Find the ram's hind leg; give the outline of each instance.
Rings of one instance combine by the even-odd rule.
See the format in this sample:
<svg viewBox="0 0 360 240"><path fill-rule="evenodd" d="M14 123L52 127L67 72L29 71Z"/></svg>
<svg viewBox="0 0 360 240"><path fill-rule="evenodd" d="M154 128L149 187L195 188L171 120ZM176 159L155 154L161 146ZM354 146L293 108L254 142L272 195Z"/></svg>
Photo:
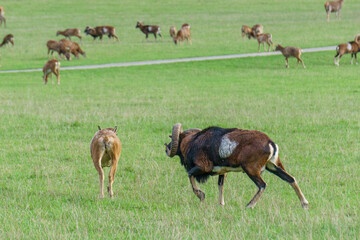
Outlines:
<svg viewBox="0 0 360 240"><path fill-rule="evenodd" d="M260 175L260 172L256 173L252 173L249 169L243 169L250 178L257 186L259 188L257 192L252 199L247 205L248 208L254 208L257 202L260 198L264 191L266 187L266 184Z"/></svg>
<svg viewBox="0 0 360 240"><path fill-rule="evenodd" d="M304 196L296 181L296 179L286 172L284 168L279 159L278 160L278 166L271 162L268 162L266 165L266 170L276 175L286 182L288 182L295 191L301 203L303 209L308 209L308 202Z"/></svg>

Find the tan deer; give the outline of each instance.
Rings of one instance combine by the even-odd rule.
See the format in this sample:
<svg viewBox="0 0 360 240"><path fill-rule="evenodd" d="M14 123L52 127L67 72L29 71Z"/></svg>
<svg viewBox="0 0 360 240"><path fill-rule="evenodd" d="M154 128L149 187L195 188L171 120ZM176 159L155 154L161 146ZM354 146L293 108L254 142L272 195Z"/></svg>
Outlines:
<svg viewBox="0 0 360 240"><path fill-rule="evenodd" d="M90 149L92 159L95 167L99 174L100 186L100 198L104 198L104 192L103 188L104 180L104 174L103 167L110 167L109 178L109 184L107 189L110 197L113 197L112 183L113 184L121 151L121 143L117 135L117 125L113 128L108 128L102 129L98 126L99 131L96 132L91 142Z"/></svg>

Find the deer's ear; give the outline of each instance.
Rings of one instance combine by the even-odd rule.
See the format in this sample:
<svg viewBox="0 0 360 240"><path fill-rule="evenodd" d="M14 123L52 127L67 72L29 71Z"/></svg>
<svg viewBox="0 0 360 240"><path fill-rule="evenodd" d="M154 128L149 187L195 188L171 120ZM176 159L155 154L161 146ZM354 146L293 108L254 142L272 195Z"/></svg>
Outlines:
<svg viewBox="0 0 360 240"><path fill-rule="evenodd" d="M98 129L101 130L101 128L102 127L98 126Z"/></svg>
<svg viewBox="0 0 360 240"><path fill-rule="evenodd" d="M113 130L116 134L117 132L117 126L115 126Z"/></svg>

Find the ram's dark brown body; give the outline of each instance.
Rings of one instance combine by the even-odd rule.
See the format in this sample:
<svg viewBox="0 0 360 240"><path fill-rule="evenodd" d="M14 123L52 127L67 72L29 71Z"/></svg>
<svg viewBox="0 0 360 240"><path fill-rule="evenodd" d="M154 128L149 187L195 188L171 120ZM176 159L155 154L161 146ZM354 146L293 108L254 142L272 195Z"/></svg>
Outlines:
<svg viewBox="0 0 360 240"><path fill-rule="evenodd" d="M262 132L237 129L224 129L212 127L213 128L208 128L196 134L184 134L183 139L180 135L180 150L179 155L187 169L189 171L196 166L205 174L201 176L206 177L217 173L213 172L214 166L223 166L235 168L241 167L248 170L248 171L253 173L254 165L265 165L269 157L270 152L269 147L269 143L272 141ZM236 147L226 159L220 157L219 150L222 138L225 134L229 141L230 142L238 143Z"/></svg>

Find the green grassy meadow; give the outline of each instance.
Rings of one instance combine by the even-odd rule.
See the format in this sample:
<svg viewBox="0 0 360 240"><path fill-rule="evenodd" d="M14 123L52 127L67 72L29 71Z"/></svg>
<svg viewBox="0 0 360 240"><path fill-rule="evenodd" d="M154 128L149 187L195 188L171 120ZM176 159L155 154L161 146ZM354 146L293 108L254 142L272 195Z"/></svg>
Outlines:
<svg viewBox="0 0 360 240"><path fill-rule="evenodd" d="M358 239L360 234L360 178L358 172L360 141L359 103L360 99L359 66L350 65L350 55L343 56L339 68L333 65L334 52L303 53L306 69L296 68L296 60L290 59L290 69L285 69L283 56L275 56L104 69L61 71L61 84L42 84L42 72L0 74L0 218L0 239L311 239ZM351 40L357 32L359 2L346 0L342 13L342 21L327 23L322 1L303 1L299 2L277 1L268 2L260 1L182 1L92 1L34 1L25 7L20 7L28 1L5 1L7 28L0 28L0 37L11 31L15 37L15 47L1 48L1 70L35 68L41 68L47 59L45 41L56 38L55 34L58 29L74 26L82 30L88 25L114 25L120 38L120 43L110 42L105 38L102 44L85 36L82 45L88 57L60 63L65 66L253 52L257 51L257 42L241 38L241 24L263 23L265 31L273 34L274 42L303 47L328 46ZM261 199L252 211L245 207L257 190L256 185L243 173L229 173L225 183L225 207L218 206L217 177L213 177L205 184L199 185L206 195L205 203L201 203L193 193L186 173L178 157L168 158L165 153L164 142L169 142L172 125L180 121L184 128L205 128L211 125L259 130L268 134L280 147L280 157L287 171L295 177L310 204L308 212L303 210L293 188L274 175L267 172L262 176L268 185ZM99 199L98 175L90 157L90 142L97 129L97 124L104 128L118 125L123 148L114 185L114 198ZM178 28L184 22L191 23L193 45L175 46L168 35L168 27L174 23ZM146 41L144 35L135 26L138 20L163 26L163 39ZM263 14L256 14L260 8Z"/></svg>

